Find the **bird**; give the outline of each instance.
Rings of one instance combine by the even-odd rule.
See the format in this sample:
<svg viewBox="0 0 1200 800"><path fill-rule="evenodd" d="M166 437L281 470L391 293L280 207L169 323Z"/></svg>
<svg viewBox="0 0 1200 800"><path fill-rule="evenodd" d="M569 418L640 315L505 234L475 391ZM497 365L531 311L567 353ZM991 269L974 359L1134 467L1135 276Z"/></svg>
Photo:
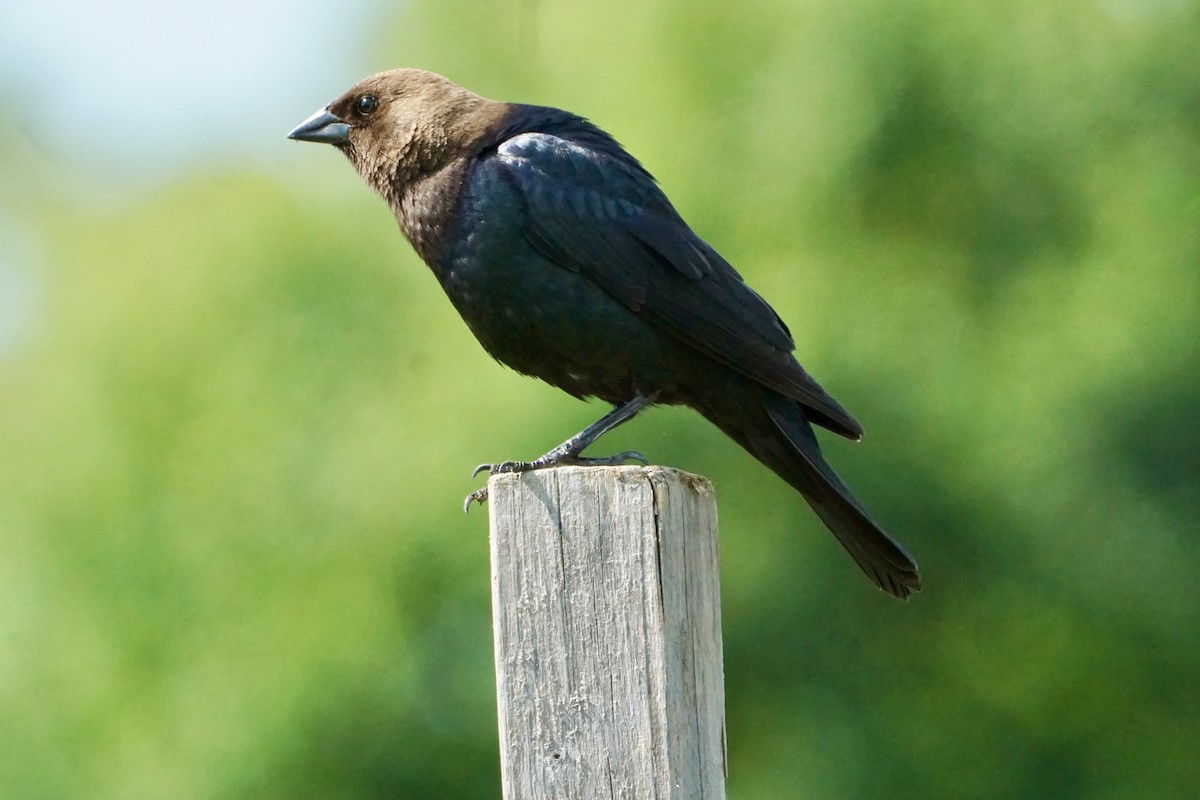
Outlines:
<svg viewBox="0 0 1200 800"><path fill-rule="evenodd" d="M581 454L600 437L654 404L692 407L801 494L865 574L879 589L901 600L922 588L918 566L904 548L884 531L825 460L812 425L858 442L864 429L794 358L794 339L784 321L736 270L686 224L649 172L610 135L582 116L552 107L489 100L429 70L401 68L370 75L298 125L287 138L332 145L343 153L366 183L388 204L401 230L485 350L501 363L583 399L598 398L614 406L601 419L538 458L479 465L474 473L522 472L562 465L613 465L646 459L633 450L606 457L586 457ZM468 496L465 507L487 500L484 488Z"/></svg>

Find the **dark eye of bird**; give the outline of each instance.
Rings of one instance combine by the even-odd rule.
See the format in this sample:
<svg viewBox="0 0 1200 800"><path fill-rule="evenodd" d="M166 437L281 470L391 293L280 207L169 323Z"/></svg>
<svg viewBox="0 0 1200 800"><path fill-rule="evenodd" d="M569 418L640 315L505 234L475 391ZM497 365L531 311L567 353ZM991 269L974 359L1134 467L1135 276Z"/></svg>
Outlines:
<svg viewBox="0 0 1200 800"><path fill-rule="evenodd" d="M356 106L356 112L361 116L368 116L375 111L378 105L377 97L370 95L364 95L358 99Z"/></svg>

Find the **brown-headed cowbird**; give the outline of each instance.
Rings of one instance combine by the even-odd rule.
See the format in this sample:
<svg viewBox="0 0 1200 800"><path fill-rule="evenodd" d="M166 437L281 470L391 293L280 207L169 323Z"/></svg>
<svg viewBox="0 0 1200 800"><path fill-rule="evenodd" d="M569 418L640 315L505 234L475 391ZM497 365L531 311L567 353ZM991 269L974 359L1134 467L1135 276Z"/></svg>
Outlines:
<svg viewBox="0 0 1200 800"><path fill-rule="evenodd" d="M385 198L404 233L484 348L499 361L582 398L595 396L615 405L611 413L538 459L481 466L492 471L522 471L560 464L614 464L642 457L634 452L594 460L580 456L587 446L652 403L690 405L801 493L865 573L884 591L901 599L921 588L916 563L873 520L823 458L810 422L857 441L862 426L793 359L794 344L786 325L725 260L688 227L642 165L607 134L583 118L558 109L490 101L430 72L401 68L368 77L292 131L289 138L332 144L345 154L368 185ZM467 499L484 500L483 489Z"/></svg>

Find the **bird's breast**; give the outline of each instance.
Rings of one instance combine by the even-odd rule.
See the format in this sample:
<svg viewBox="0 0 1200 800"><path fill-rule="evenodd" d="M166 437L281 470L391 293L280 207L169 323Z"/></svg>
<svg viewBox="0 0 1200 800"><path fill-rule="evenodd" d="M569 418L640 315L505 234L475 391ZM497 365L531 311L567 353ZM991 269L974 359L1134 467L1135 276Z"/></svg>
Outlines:
<svg viewBox="0 0 1200 800"><path fill-rule="evenodd" d="M421 258L432 267L442 261L448 250L453 249L458 208L464 198L462 185L468 166L466 162L458 161L430 175L423 176L390 195L388 199L394 215L407 239Z"/></svg>
<svg viewBox="0 0 1200 800"><path fill-rule="evenodd" d="M614 402L626 399L635 391L661 390L659 374L668 355L663 350L670 346L649 323L585 277L546 258L532 247L518 225L512 224L504 211L493 209L491 214L470 216L452 239L454 245L434 270L452 303L485 349L498 360L524 374L536 376L577 396L596 396Z"/></svg>

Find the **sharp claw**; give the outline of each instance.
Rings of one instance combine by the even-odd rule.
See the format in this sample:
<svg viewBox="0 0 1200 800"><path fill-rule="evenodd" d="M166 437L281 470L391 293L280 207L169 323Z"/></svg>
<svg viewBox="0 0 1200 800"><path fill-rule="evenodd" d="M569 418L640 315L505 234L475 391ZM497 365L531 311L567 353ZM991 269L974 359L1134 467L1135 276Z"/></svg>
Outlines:
<svg viewBox="0 0 1200 800"><path fill-rule="evenodd" d="M488 490L486 486L468 495L465 499L463 509L465 514L469 512L472 502L475 502L481 505L487 501L488 497Z"/></svg>
<svg viewBox="0 0 1200 800"><path fill-rule="evenodd" d="M495 467L497 465L485 463L477 466L473 471L471 475L472 478L476 477L480 472L486 471L490 473Z"/></svg>

